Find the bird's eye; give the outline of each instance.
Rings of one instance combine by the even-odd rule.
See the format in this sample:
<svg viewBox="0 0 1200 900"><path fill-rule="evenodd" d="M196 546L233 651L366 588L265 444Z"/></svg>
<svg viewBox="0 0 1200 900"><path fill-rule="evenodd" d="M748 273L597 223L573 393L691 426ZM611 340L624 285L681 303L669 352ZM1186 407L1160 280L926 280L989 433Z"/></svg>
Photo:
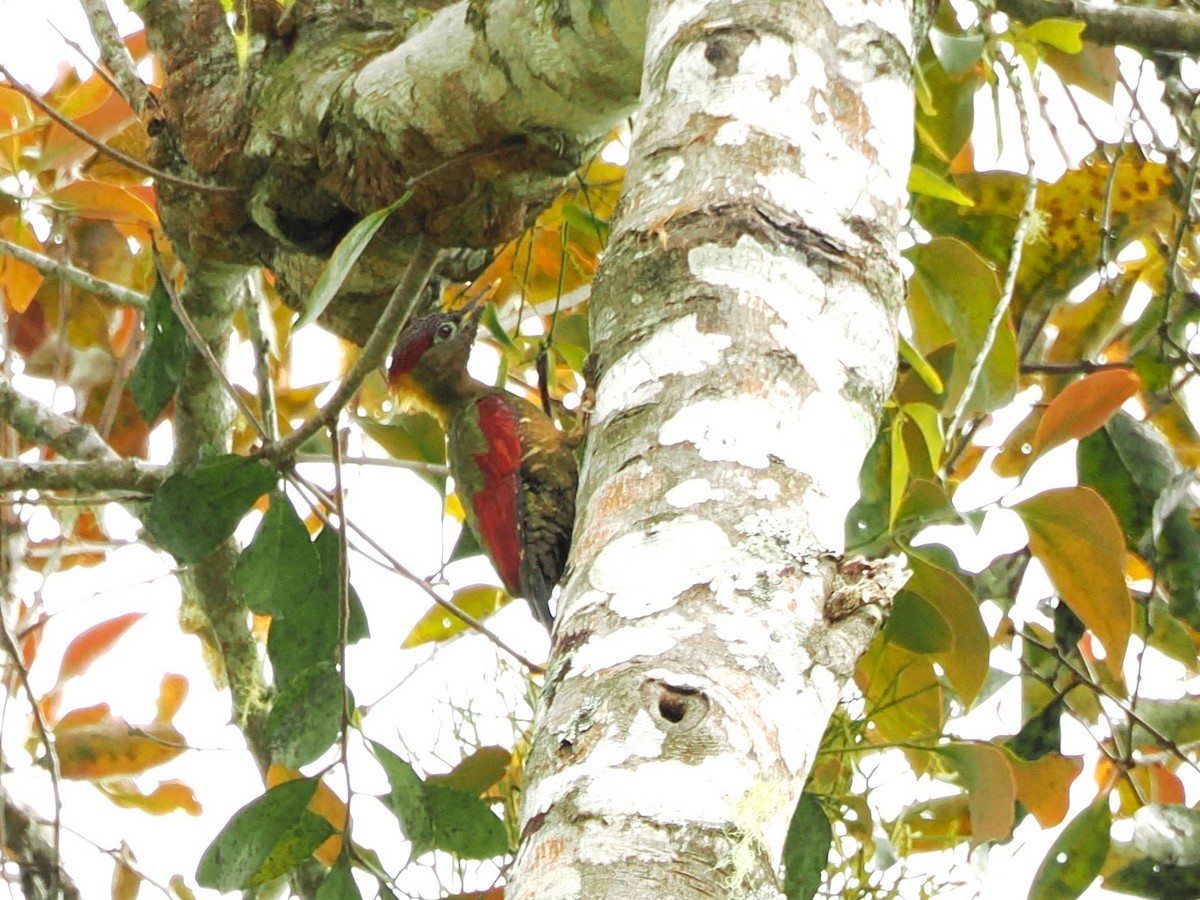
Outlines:
<svg viewBox="0 0 1200 900"><path fill-rule="evenodd" d="M436 333L437 337L442 340L447 340L453 337L456 329L453 323L449 322L446 322L438 326Z"/></svg>

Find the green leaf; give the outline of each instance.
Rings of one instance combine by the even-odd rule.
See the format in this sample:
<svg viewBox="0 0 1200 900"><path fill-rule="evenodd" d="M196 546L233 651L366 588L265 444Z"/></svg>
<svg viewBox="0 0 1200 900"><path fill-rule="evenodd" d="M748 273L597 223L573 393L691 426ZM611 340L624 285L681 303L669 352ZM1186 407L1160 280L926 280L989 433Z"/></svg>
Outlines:
<svg viewBox="0 0 1200 900"><path fill-rule="evenodd" d="M503 854L508 850L507 833L503 823L490 808L475 794L440 784L423 782L409 764L381 744L372 741L372 747L388 778L391 789L384 801L397 817L404 835L413 845L412 855L416 858L431 849L440 849L464 859L487 859Z"/></svg>
<svg viewBox="0 0 1200 900"><path fill-rule="evenodd" d="M397 818L402 832L412 845L412 857L419 857L435 846L433 814L426 797L425 786L410 764L381 744L372 741L371 746L389 781L390 791L383 801Z"/></svg>
<svg viewBox="0 0 1200 900"><path fill-rule="evenodd" d="M307 302L303 313L292 327L295 331L316 320L338 293L354 265L374 236L392 213L408 201L413 193L410 189L391 204L366 216L347 232L332 253Z"/></svg>
<svg viewBox="0 0 1200 900"><path fill-rule="evenodd" d="M889 641L893 641L911 652L926 654L945 652L951 648L953 641L949 626L935 608L919 596L907 590L901 590L894 599L892 612L883 631Z"/></svg>
<svg viewBox="0 0 1200 900"><path fill-rule="evenodd" d="M1100 495L1086 487L1070 487L1045 491L1013 507L1028 528L1031 552L1043 565L1063 600L1103 645L1107 654L1106 663L1115 677L1120 678L1126 649L1133 625L1133 602L1124 579L1125 546L1116 517Z"/></svg>
<svg viewBox="0 0 1200 900"><path fill-rule="evenodd" d="M958 77L965 74L981 61L985 43L983 34L958 35L949 33L935 26L930 29L928 37L934 54L946 73L952 77Z"/></svg>
<svg viewBox="0 0 1200 900"><path fill-rule="evenodd" d="M295 597L272 621L267 644L268 654L275 672L277 684L284 687L293 679L322 663L336 663L338 655L339 631L339 604L338 539L336 533L326 527L313 542L320 564L320 574L311 590ZM356 592L351 588L347 637L349 644L368 636L365 615Z"/></svg>
<svg viewBox="0 0 1200 900"><path fill-rule="evenodd" d="M1080 483L1093 488L1106 500L1116 516L1130 547L1138 548L1150 532L1152 502L1138 485L1114 444L1109 429L1105 428L1083 438L1079 443L1077 451L1078 476Z"/></svg>
<svg viewBox="0 0 1200 900"><path fill-rule="evenodd" d="M446 441L443 429L434 417L423 413L396 416L390 423L380 423L368 417L357 417L356 421L369 437L381 446L392 458L404 461L446 465ZM445 491L446 476L417 471L418 476L441 494Z"/></svg>
<svg viewBox="0 0 1200 900"><path fill-rule="evenodd" d="M152 538L182 564L190 564L206 556L232 534L241 520L261 495L274 487L279 476L268 463L234 455L222 455L203 460L193 468L171 475L158 490L149 505L144 523Z"/></svg>
<svg viewBox="0 0 1200 900"><path fill-rule="evenodd" d="M602 244L607 240L610 228L609 222L599 218L589 211L574 203L568 202L563 205L562 210L564 221L572 228L585 234L594 235Z"/></svg>
<svg viewBox="0 0 1200 900"><path fill-rule="evenodd" d="M270 505L254 538L241 555L235 569L235 582L250 609L260 615L282 615L293 598L311 592L321 571L318 556L304 524L283 492L272 493Z"/></svg>
<svg viewBox="0 0 1200 900"><path fill-rule="evenodd" d="M314 900L361 900L361 894L354 880L348 858L343 854L331 869L315 893Z"/></svg>
<svg viewBox="0 0 1200 900"><path fill-rule="evenodd" d="M1043 707L1041 711L1027 720L1016 735L1007 742L1008 747L1019 759L1026 760L1039 759L1049 754L1061 752L1061 721L1064 710L1062 697L1057 697Z"/></svg>
<svg viewBox="0 0 1200 900"><path fill-rule="evenodd" d="M1072 900L1082 895L1099 875L1110 845L1111 814L1107 795L1101 795L1086 809L1066 826L1047 853L1033 880L1028 900Z"/></svg>
<svg viewBox="0 0 1200 900"><path fill-rule="evenodd" d="M790 823L783 850L784 876L783 892L787 900L811 900L816 894L820 886L822 872L827 866L833 835L828 818L820 802L812 793L802 793Z"/></svg>
<svg viewBox="0 0 1200 900"><path fill-rule="evenodd" d="M440 785L426 783L425 790L428 803L433 818L436 848L453 854L462 859L490 859L508 851L508 836L503 823L486 803L473 794Z"/></svg>
<svg viewBox="0 0 1200 900"><path fill-rule="evenodd" d="M1135 860L1122 868L1105 875L1103 885L1107 890L1154 900L1176 900L1187 897L1200 897L1200 865L1183 866L1164 865L1153 860L1144 858Z"/></svg>
<svg viewBox="0 0 1200 900"><path fill-rule="evenodd" d="M271 880L292 870L335 832L331 823L306 809L320 783L315 779L297 779L277 786L239 810L205 851L197 868L196 879L201 886L224 892L245 889Z"/></svg>
<svg viewBox="0 0 1200 900"><path fill-rule="evenodd" d="M144 323L147 336L146 344L130 379L129 386L136 406L145 421L149 423L154 421L174 395L185 368L188 348L188 337L172 306L170 295L159 278L151 293Z"/></svg>
<svg viewBox="0 0 1200 900"><path fill-rule="evenodd" d="M487 746L479 748L465 758L450 772L443 775L429 775L426 780L426 784L437 784L469 792L476 796L480 796L503 778L512 759L512 754L507 749L497 746Z"/></svg>
<svg viewBox="0 0 1200 900"><path fill-rule="evenodd" d="M988 330L1000 298L1000 284L996 272L972 246L956 238L939 237L909 253L915 268L909 287L907 306L913 329L913 344L927 357L946 344L955 345L953 367L948 383L943 412L951 411L965 388L970 372L983 348ZM1001 324L967 408L968 412L988 412L1008 401L1015 393L1017 381L1016 335L1007 316Z"/></svg>
<svg viewBox="0 0 1200 900"><path fill-rule="evenodd" d="M286 682L274 702L268 716L266 728L267 741L272 753L272 759L290 768L298 768L316 759L333 744L341 730L345 689L337 669L332 662L322 662L300 673Z"/></svg>
<svg viewBox="0 0 1200 900"><path fill-rule="evenodd" d="M1144 722L1155 730L1152 734L1139 724L1134 726L1133 737L1135 746L1141 748L1157 747L1161 745L1160 734L1176 744L1189 745L1200 741L1200 700L1187 696L1178 699L1164 700L1139 698L1137 709L1139 722Z"/></svg>

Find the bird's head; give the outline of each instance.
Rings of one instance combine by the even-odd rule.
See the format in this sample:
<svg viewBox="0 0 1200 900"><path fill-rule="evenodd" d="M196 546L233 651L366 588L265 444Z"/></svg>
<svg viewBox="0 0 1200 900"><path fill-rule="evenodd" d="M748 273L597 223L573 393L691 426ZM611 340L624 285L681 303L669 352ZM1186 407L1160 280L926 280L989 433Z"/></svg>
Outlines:
<svg viewBox="0 0 1200 900"><path fill-rule="evenodd" d="M467 370L467 364L485 303L474 302L460 309L430 315L413 322L402 332L392 353L388 369L388 382L391 392L403 408L414 406L444 417L446 405L456 397L470 380Z"/></svg>

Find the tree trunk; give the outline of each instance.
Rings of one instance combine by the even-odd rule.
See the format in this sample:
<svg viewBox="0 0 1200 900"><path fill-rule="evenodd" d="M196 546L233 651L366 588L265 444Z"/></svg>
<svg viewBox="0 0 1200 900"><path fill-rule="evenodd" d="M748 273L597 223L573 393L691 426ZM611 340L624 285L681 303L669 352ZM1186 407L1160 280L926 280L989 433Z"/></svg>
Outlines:
<svg viewBox="0 0 1200 900"><path fill-rule="evenodd" d="M857 476L895 372L896 315L903 298L897 239L912 148L911 27L904 3L739 3L735 19L724 2L658 2L651 11L640 109L622 204L592 299L596 402L579 500L576 540L528 764L521 844L506 893L509 898L777 897L785 832L828 719L900 580L899 566L841 561L844 519L857 493Z"/></svg>

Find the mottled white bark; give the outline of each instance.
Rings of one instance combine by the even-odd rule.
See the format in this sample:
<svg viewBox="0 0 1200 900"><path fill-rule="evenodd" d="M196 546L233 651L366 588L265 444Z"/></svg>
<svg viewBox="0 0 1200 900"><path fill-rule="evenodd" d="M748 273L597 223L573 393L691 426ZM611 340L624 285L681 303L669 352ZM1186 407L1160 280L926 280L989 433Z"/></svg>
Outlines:
<svg viewBox="0 0 1200 900"><path fill-rule="evenodd" d="M828 718L901 577L894 565L864 566L839 560L845 516L856 495L857 475L895 374L895 316L903 294L896 241L912 147L909 17L903 0L828 0L824 2L662 0L651 10L642 98L624 199L593 298L596 405L579 502L580 519L527 772L521 844L505 895L513 899L778 897L783 836Z"/></svg>

